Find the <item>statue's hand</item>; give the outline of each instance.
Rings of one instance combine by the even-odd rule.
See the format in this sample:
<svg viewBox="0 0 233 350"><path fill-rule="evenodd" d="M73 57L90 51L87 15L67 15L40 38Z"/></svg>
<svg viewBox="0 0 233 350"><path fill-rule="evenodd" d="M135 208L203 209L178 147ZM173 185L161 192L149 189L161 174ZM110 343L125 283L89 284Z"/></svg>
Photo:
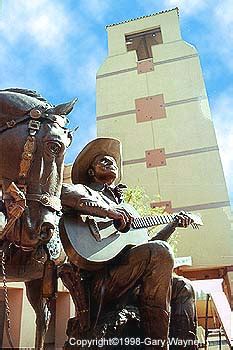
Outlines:
<svg viewBox="0 0 233 350"><path fill-rule="evenodd" d="M121 208L116 208L118 209L113 209L109 210L109 214L108 217L114 220L114 223L117 229L122 232L127 232L130 228L132 221L133 218L132 217L127 211Z"/></svg>
<svg viewBox="0 0 233 350"><path fill-rule="evenodd" d="M191 224L193 223L193 219L190 218L186 213L181 211L181 212L176 215L175 218L174 223L175 221L176 227L181 227L186 228Z"/></svg>

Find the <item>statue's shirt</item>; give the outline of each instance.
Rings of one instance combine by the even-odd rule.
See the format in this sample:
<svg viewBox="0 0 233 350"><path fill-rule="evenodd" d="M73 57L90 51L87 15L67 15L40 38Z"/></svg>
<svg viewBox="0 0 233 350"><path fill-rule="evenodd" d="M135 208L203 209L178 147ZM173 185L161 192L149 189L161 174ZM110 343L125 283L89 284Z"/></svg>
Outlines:
<svg viewBox="0 0 233 350"><path fill-rule="evenodd" d="M92 183L88 185L76 184L63 184L62 189L61 200L64 213L65 212L75 210L85 214L94 215L102 217L106 217L109 210L115 207L116 205L121 203L123 199L123 194L122 190L127 186L123 185L120 185L112 187L105 185L97 183Z"/></svg>

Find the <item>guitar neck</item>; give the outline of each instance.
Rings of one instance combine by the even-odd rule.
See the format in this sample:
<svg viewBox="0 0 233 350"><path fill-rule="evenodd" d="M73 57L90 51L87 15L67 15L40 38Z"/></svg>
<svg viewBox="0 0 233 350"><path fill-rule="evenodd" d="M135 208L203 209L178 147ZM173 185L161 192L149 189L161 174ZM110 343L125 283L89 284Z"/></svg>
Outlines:
<svg viewBox="0 0 233 350"><path fill-rule="evenodd" d="M154 226L165 224L167 224L173 221L175 217L175 215L173 214L169 214L167 215L160 215L152 216L138 217L134 218L132 224L132 228L137 229L144 228L148 228Z"/></svg>

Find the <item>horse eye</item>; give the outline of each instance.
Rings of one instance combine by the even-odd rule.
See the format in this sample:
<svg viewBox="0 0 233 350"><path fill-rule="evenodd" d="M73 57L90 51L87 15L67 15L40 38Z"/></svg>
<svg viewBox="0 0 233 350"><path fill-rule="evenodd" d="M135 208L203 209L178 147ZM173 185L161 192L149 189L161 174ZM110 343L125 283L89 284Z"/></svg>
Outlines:
<svg viewBox="0 0 233 350"><path fill-rule="evenodd" d="M47 143L47 148L50 153L54 155L58 155L59 154L62 147L61 146L58 142L53 142L55 141L51 142L52 141L48 142Z"/></svg>

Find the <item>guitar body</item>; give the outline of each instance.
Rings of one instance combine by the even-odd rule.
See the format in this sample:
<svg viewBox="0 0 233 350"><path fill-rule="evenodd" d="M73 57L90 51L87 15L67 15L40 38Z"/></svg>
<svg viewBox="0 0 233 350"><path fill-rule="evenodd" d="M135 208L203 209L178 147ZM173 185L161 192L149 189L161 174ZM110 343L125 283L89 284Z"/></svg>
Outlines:
<svg viewBox="0 0 233 350"><path fill-rule="evenodd" d="M128 204L122 204L118 207L124 209L131 214L134 219L131 225L131 229L127 233L122 233L117 230L113 224L113 220L81 215L74 216L64 215L60 221L59 225L62 243L65 251L72 263L83 269L91 271L97 270L103 268L106 263L111 261L117 257L123 250L136 245L147 243L149 239L146 227L149 227L164 224L173 221L176 214L168 215L160 215L149 217L140 217L136 210ZM190 213L184 213L193 220L192 227L197 228L203 224L201 218L197 215Z"/></svg>
<svg viewBox="0 0 233 350"><path fill-rule="evenodd" d="M111 219L94 218L86 217L82 215L73 216L63 215L59 225L60 226L61 238L64 249L71 262L83 269L91 271L98 270L104 267L105 264L115 258L125 249L129 247L148 242L148 238L147 229L131 229L125 233L121 233L115 228ZM132 216L137 217L139 216L134 208L127 204L124 204L119 207L126 209ZM99 230L99 235L95 233L93 227L97 223Z"/></svg>

